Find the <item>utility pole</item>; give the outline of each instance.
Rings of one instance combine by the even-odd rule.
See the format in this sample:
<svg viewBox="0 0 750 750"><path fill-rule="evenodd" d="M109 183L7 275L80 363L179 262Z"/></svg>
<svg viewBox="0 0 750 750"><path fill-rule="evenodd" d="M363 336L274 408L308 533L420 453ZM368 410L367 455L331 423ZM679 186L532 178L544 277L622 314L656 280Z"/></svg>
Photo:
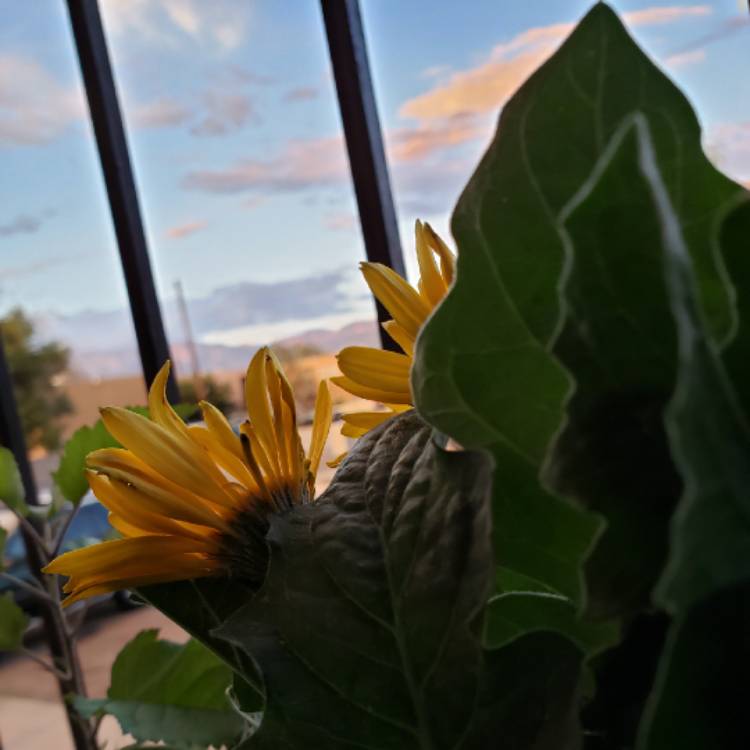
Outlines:
<svg viewBox="0 0 750 750"><path fill-rule="evenodd" d="M181 321L191 367L191 371L197 399L201 400L205 398L205 391L203 379L201 375L198 353L191 325L186 302L182 285L180 280L175 280L174 285L178 309Z"/></svg>

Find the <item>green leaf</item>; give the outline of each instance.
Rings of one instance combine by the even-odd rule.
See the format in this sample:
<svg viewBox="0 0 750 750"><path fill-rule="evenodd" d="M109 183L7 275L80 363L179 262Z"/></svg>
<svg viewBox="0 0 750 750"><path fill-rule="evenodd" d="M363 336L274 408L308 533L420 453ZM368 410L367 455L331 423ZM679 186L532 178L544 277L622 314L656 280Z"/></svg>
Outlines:
<svg viewBox="0 0 750 750"><path fill-rule="evenodd" d="M11 593L7 593L4 595L0 596L0 651L14 651L22 646L23 636L28 623L28 619L24 613L15 602Z"/></svg>
<svg viewBox="0 0 750 750"><path fill-rule="evenodd" d="M254 700L250 699L248 691L243 692L243 710L250 712L262 710L263 683L255 664L246 654L214 635L214 631L248 601L255 593L253 589L233 579L216 579L212 578L153 585L139 589L138 594L147 602L161 611L220 658L238 675L244 679L254 694Z"/></svg>
<svg viewBox="0 0 750 750"><path fill-rule="evenodd" d="M12 452L5 448L0 446L0 502L4 503L7 507L24 516L28 515L29 509L25 501L25 495L18 467Z"/></svg>
<svg viewBox="0 0 750 750"><path fill-rule="evenodd" d="M750 425L715 344L708 332L696 294L695 281L679 228L674 227L668 247L667 268L671 303L679 333L679 363L677 387L667 415L667 425L675 461L684 480L685 490L672 522L670 558L654 595L671 613L686 613L690 607L719 590L741 584L750 577Z"/></svg>
<svg viewBox="0 0 750 750"><path fill-rule="evenodd" d="M746 693L741 686L745 685L750 664L750 648L747 626L750 609L750 585L746 582L740 586L724 590L700 603L674 626L667 643L653 693L638 735L637 750L661 750L666 747L682 750L730 750L750 745L750 733L747 722Z"/></svg>
<svg viewBox="0 0 750 750"><path fill-rule="evenodd" d="M639 163L639 133L631 121L616 135L593 174L563 212L571 256L563 290L568 312L553 351L576 379L576 390L567 405L567 419L546 467L546 477L559 492L604 515L609 524L585 566L589 616L605 618L638 611L649 604L652 589L666 561L669 523L682 487L671 458L664 423L664 411L673 391L676 376L677 338L664 275L662 220Z"/></svg>
<svg viewBox="0 0 750 750"><path fill-rule="evenodd" d="M596 623L580 619L574 607L570 601L558 595L536 592L514 592L493 596L488 603L487 608L483 641L486 648L499 648L530 632L551 631L567 637L590 657L616 644L620 635L620 628L616 622Z"/></svg>
<svg viewBox="0 0 750 750"><path fill-rule="evenodd" d="M119 654L113 666L111 683L106 699L74 698L74 705L85 717L105 713L114 715L124 731L139 741L163 741L180 745L223 745L235 740L241 735L243 722L232 710L225 693L231 681L231 671L197 641L192 640L183 645L157 640L157 630L146 630L137 635Z"/></svg>
<svg viewBox="0 0 750 750"><path fill-rule="evenodd" d="M268 697L260 730L246 746L250 748L362 747L383 748L484 748L496 731L509 735L518 730L526 737L540 737L551 731L558 742L568 730L567 719L581 657L580 652L562 639L546 634L534 657L525 662L512 647L498 655L485 655L479 640L482 614L493 576L489 522L490 461L480 453L444 452L431 440L431 430L412 411L391 420L361 439L318 502L272 518L269 539L271 558L268 576L260 592L217 632L258 661ZM526 683L523 671L535 668L549 679ZM550 695L547 687L559 678L567 693ZM512 723L505 712L508 702L516 701ZM566 716L564 731L556 724L560 713ZM502 676L500 672L509 661L515 666Z"/></svg>
<svg viewBox="0 0 750 750"><path fill-rule="evenodd" d="M740 203L727 216L721 226L720 241L726 267L732 283L737 310L737 327L722 354L723 361L735 392L746 414L750 414L750 253L748 249L748 237L750 237L750 193L746 193Z"/></svg>
<svg viewBox="0 0 750 750"><path fill-rule="evenodd" d="M84 426L78 429L67 442L64 447L58 468L52 475L57 487L64 498L75 505L79 503L90 489L85 475L86 457L90 452L103 448L119 447L119 443L108 433L102 421L98 420L92 427Z"/></svg>

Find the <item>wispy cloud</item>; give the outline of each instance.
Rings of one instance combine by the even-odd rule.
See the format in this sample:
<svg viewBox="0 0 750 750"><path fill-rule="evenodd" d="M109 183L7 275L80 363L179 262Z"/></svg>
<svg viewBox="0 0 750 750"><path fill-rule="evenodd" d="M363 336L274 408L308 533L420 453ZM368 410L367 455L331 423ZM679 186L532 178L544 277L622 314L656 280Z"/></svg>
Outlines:
<svg viewBox="0 0 750 750"><path fill-rule="evenodd" d="M355 230L359 224L357 216L350 212L339 212L328 214L325 218L324 224L326 229L334 231L343 231L347 232Z"/></svg>
<svg viewBox="0 0 750 750"><path fill-rule="evenodd" d="M9 237L21 234L32 234L37 232L42 226L42 221L41 217L37 217L24 214L20 214L8 222L0 224L0 237Z"/></svg>
<svg viewBox="0 0 750 750"><path fill-rule="evenodd" d="M246 191L276 191L281 192L306 189L313 186L328 185L342 182L347 174L343 140L339 137L326 137L317 139L288 141L280 155L267 160L251 159L241 159L224 169L194 171L187 174L182 181L183 188L215 193L236 193Z"/></svg>
<svg viewBox="0 0 750 750"><path fill-rule="evenodd" d="M672 68L682 68L701 63L706 60L706 51L701 48L692 51L669 55L664 61L665 65Z"/></svg>
<svg viewBox="0 0 750 750"><path fill-rule="evenodd" d="M190 130L193 135L202 136L212 136L223 135L237 130L243 127L252 120L257 119L250 98L243 94L215 90L205 92L202 103L203 111L201 118Z"/></svg>
<svg viewBox="0 0 750 750"><path fill-rule="evenodd" d="M430 90L405 102L400 109L400 116L422 120L449 117L469 113L479 114L493 111L510 97L524 80L544 61L574 28L573 23L562 23L527 29L506 42L496 45L486 60L478 65L456 72ZM712 13L710 5L676 5L667 7L652 7L623 14L623 19L631 26L646 26L670 23L689 18L704 17Z"/></svg>
<svg viewBox="0 0 750 750"><path fill-rule="evenodd" d="M433 154L475 139L487 132L486 126L471 115L455 115L435 122L429 122L412 128L406 127L394 130L387 134L388 149L391 160L397 163L426 159Z"/></svg>
<svg viewBox="0 0 750 750"><path fill-rule="evenodd" d="M111 33L121 35L128 34L151 43L175 46L187 41L213 46L223 50L233 50L244 40L252 10L252 3L232 0L149 0L103 0L102 9L108 29Z"/></svg>
<svg viewBox="0 0 750 750"><path fill-rule="evenodd" d="M706 139L708 153L721 169L737 180L743 182L750 179L750 121L744 122L727 122L714 127L708 133Z"/></svg>
<svg viewBox="0 0 750 750"><path fill-rule="evenodd" d="M293 88L287 91L284 96L284 101L291 102L296 102L307 101L315 99L319 96L319 92L317 88L308 86L302 86L300 87Z"/></svg>
<svg viewBox="0 0 750 750"><path fill-rule="evenodd" d="M185 105L171 98L161 98L151 102L145 103L134 108L132 115L134 126L141 128L156 128L180 126L186 123L192 116L191 110Z"/></svg>
<svg viewBox="0 0 750 750"><path fill-rule="evenodd" d="M80 87L65 84L34 60L15 54L0 54L0 144L27 145L49 142L59 136L74 122L82 118L85 111L84 99Z"/></svg>
<svg viewBox="0 0 750 750"><path fill-rule="evenodd" d="M168 228L165 232L165 236L170 239L180 239L196 233L204 229L208 226L208 222L204 220L196 220Z"/></svg>

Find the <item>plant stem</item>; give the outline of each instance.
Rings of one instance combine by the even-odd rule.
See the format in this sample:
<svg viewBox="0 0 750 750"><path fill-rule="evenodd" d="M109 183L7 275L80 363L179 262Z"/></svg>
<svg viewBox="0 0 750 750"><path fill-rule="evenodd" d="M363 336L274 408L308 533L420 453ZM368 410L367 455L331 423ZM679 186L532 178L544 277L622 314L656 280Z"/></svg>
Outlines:
<svg viewBox="0 0 750 750"><path fill-rule="evenodd" d="M67 698L70 694L85 695L85 686L81 667L74 641L67 632L67 626L60 602L58 585L54 577L45 575L40 571L46 562L46 550L41 537L30 521L21 525L29 567L42 588L46 589L45 598L41 600L41 614L44 624L51 657L55 668L60 695L66 714L76 750L98 750L93 726L91 722L81 717Z"/></svg>
<svg viewBox="0 0 750 750"><path fill-rule="evenodd" d="M38 584L33 584L6 572L0 572L0 578L10 582L15 586L23 589L28 592L37 599L51 604L54 602L47 592L41 588Z"/></svg>

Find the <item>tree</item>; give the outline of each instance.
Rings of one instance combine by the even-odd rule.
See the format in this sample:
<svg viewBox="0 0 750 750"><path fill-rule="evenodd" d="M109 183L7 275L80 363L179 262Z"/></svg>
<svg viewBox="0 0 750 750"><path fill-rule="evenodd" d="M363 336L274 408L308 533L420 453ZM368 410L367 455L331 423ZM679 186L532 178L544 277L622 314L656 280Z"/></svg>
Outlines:
<svg viewBox="0 0 750 750"><path fill-rule="evenodd" d="M194 379L179 380L179 388L182 402L186 404L196 404L201 400L205 400L211 403L227 416L237 407L232 397L231 386L226 383L219 382L209 374L201 378L202 392L197 394Z"/></svg>
<svg viewBox="0 0 750 750"><path fill-rule="evenodd" d="M34 324L22 309L16 307L0 320L0 325L5 352L12 378L20 416L28 447L42 446L49 450L58 449L61 438L61 418L73 411L73 405L61 386L61 376L67 371L70 355L69 350L58 343L52 342L38 346L33 342Z"/></svg>

